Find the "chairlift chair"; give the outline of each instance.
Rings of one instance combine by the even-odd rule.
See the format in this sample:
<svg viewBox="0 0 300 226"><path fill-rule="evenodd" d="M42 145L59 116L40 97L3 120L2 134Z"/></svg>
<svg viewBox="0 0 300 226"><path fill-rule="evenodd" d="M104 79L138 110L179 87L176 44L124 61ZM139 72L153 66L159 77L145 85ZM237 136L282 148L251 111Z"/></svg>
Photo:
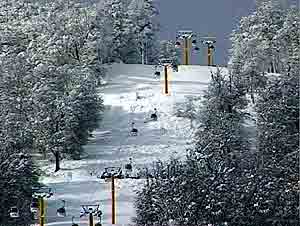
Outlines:
<svg viewBox="0 0 300 226"><path fill-rule="evenodd" d="M116 178L122 179L120 178L124 177L122 176L122 172L121 167L106 167L100 178L102 179L111 178L113 175Z"/></svg>
<svg viewBox="0 0 300 226"><path fill-rule="evenodd" d="M133 128L130 132L131 135L133 136L137 136L138 134L138 130L135 128Z"/></svg>
<svg viewBox="0 0 300 226"><path fill-rule="evenodd" d="M125 177L128 178L131 176L132 170L132 164L131 163L127 163L126 165L125 163Z"/></svg>
<svg viewBox="0 0 300 226"><path fill-rule="evenodd" d="M57 209L57 216L62 217L66 217L65 202L65 200L62 200L63 204L63 206L62 207Z"/></svg>
<svg viewBox="0 0 300 226"><path fill-rule="evenodd" d="M157 121L157 114L156 113L152 113L150 117L153 121Z"/></svg>
<svg viewBox="0 0 300 226"><path fill-rule="evenodd" d="M131 125L132 127L132 128L130 132L130 135L133 136L137 136L138 132L138 128L137 130L134 126L135 123L133 121Z"/></svg>
<svg viewBox="0 0 300 226"><path fill-rule="evenodd" d="M181 43L178 41L175 42L175 47L177 48L181 47Z"/></svg>
<svg viewBox="0 0 300 226"><path fill-rule="evenodd" d="M168 65L172 63L172 60L169 58L161 58L160 61L162 65Z"/></svg>
<svg viewBox="0 0 300 226"><path fill-rule="evenodd" d="M155 71L154 75L157 77L161 76L160 75L160 71Z"/></svg>
<svg viewBox="0 0 300 226"><path fill-rule="evenodd" d="M53 192L50 190L52 189L46 186L41 186L39 187L32 187L33 195L33 197L44 196L42 197L51 198L49 197L53 196Z"/></svg>
<svg viewBox="0 0 300 226"><path fill-rule="evenodd" d="M86 208L82 206L82 208L80 212L80 218L84 216L89 213L86 209Z"/></svg>
<svg viewBox="0 0 300 226"><path fill-rule="evenodd" d="M172 68L174 72L178 72L178 65L176 64L172 64Z"/></svg>
<svg viewBox="0 0 300 226"><path fill-rule="evenodd" d="M39 209L39 203L38 198L33 198L30 205L30 209L31 213L37 213Z"/></svg>
<svg viewBox="0 0 300 226"><path fill-rule="evenodd" d="M102 214L102 212L103 211L99 210L96 212L96 216L99 218L101 218Z"/></svg>
<svg viewBox="0 0 300 226"><path fill-rule="evenodd" d="M11 207L9 213L11 218L19 218L19 209L15 206L13 207Z"/></svg>
<svg viewBox="0 0 300 226"><path fill-rule="evenodd" d="M72 216L72 226L80 226L78 224L74 223L74 218L76 217Z"/></svg>

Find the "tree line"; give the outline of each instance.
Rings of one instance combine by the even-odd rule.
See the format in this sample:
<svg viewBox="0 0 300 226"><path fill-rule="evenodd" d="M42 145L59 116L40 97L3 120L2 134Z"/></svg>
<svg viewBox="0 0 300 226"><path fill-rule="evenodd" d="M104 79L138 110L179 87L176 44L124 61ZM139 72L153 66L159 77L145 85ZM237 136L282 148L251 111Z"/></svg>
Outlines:
<svg viewBox="0 0 300 226"><path fill-rule="evenodd" d="M184 160L172 159L168 162L158 162L154 169L156 177L146 181L144 187L137 193L135 222L137 226L166 225L228 225L238 226L242 225L255 226L295 226L299 224L299 101L299 56L300 18L299 9L292 7L288 8L283 6L279 1L257 1L256 10L250 15L242 18L237 29L232 32L232 47L230 51L230 61L228 65L228 72L219 70L211 75L211 81L197 114L193 113L200 123L194 135L194 147L187 151L187 156Z"/></svg>
<svg viewBox="0 0 300 226"><path fill-rule="evenodd" d="M33 186L37 186L40 172L34 161L33 156L37 154L42 155L44 159L55 159L57 172L60 168L59 161L63 158L80 159L83 151L83 147L87 142L93 130L97 128L101 120L104 107L102 98L97 92L105 75L103 64L116 62L131 63L141 63L142 51L145 51L148 63L153 63L156 59L157 37L158 25L156 18L158 12L152 0L136 1L106 0L99 2L88 2L76 0L5 0L0 2L0 143L0 225L28 225L30 221L30 203ZM9 218L9 208L16 205L20 211L20 217L16 222Z"/></svg>

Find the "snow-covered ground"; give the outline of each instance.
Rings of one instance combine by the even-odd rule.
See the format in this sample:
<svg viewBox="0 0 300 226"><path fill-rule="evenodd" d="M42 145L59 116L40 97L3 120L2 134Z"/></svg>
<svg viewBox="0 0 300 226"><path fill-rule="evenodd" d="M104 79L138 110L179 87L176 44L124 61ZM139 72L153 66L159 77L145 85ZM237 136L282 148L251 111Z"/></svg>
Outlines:
<svg viewBox="0 0 300 226"><path fill-rule="evenodd" d="M164 95L164 75L161 67L161 78L155 79L154 74L154 66L146 65L134 65L116 64L109 67L108 74L106 78L107 84L98 91L103 98L106 107L100 127L94 132L94 136L85 148L86 155L82 160L76 161L66 160L61 163L62 170L53 174L54 164L40 162L45 173L41 180L54 190L54 196L47 201L47 225L70 225L72 216L75 216L75 221L81 225L88 225L88 218L79 219L81 205L99 204L103 213L102 224L108 226L111 222L111 203L110 184L97 178L106 166L123 166L127 163L129 158L133 159L134 167L142 167L146 164L150 164L156 160L166 160L171 157L183 157L193 132L188 119L175 117L176 103L184 102L186 97L202 95L210 79L211 70L215 71L217 68L201 66L179 66L179 72L169 71L169 87L170 95ZM141 186L144 180L135 180L125 179L117 181L117 202L116 220L118 225L130 225L135 214L133 205L136 190ZM56 209L62 206L61 200L66 200L67 217L61 218L56 216ZM145 119L149 118L154 108L158 109L158 121L145 123ZM136 137L129 136L132 121L139 131Z"/></svg>

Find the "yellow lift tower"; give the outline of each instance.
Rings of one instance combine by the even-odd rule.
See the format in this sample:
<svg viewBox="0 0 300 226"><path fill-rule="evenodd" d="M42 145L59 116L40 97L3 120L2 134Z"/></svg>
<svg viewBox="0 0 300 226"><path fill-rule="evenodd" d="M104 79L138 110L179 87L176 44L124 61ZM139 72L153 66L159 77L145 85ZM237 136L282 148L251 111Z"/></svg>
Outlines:
<svg viewBox="0 0 300 226"><path fill-rule="evenodd" d="M182 31L178 31L176 37L176 47L180 48L181 46L183 49L183 65L189 65L190 63L190 51L196 42L196 39L193 39L197 36L192 32L194 31L186 30L180 30ZM199 50L198 46L194 49Z"/></svg>
<svg viewBox="0 0 300 226"><path fill-rule="evenodd" d="M208 66L212 66L213 64L213 52L215 48L214 44L216 43L216 37L201 37L202 43L207 46L207 62Z"/></svg>

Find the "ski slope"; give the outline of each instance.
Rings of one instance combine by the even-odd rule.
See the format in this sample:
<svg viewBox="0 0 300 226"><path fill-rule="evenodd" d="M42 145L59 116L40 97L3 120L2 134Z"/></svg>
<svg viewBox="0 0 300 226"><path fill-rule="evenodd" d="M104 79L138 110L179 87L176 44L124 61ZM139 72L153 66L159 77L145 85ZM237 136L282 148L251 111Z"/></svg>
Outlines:
<svg viewBox="0 0 300 226"><path fill-rule="evenodd" d="M47 201L47 225L70 225L72 216L75 216L75 222L81 225L88 225L88 217L79 218L81 204L99 204L103 213L102 224L108 226L111 222L111 202L110 183L104 181L97 178L106 166L123 166L132 158L134 168L142 168L145 164L149 166L153 161L160 160L164 161L172 157L185 157L185 151L189 146L193 130L190 126L190 120L183 118L179 118L174 115L176 111L176 104L186 101L186 97L203 95L203 91L207 89L207 85L210 79L210 73L217 68L204 66L179 66L179 72L168 70L169 86L169 95L164 95L164 79L163 68L161 68L161 78L154 78L155 66L147 65L137 65L115 64L108 67L108 73L105 79L107 84L99 89L99 93L103 98L106 109L100 127L95 131L92 139L85 147L85 156L80 161L64 160L61 164L62 170L53 174L54 165L49 163L41 162L41 167L46 172L41 181L53 189L55 195ZM123 179L117 181L116 202L117 207L116 214L116 224L121 225L130 225L135 214L134 205L135 192L144 182L140 180ZM56 216L56 209L62 206L61 200L65 200L67 216L63 218ZM145 119L149 118L154 108L158 109L158 121L145 123ZM139 132L137 137L129 136L130 126L133 121Z"/></svg>

